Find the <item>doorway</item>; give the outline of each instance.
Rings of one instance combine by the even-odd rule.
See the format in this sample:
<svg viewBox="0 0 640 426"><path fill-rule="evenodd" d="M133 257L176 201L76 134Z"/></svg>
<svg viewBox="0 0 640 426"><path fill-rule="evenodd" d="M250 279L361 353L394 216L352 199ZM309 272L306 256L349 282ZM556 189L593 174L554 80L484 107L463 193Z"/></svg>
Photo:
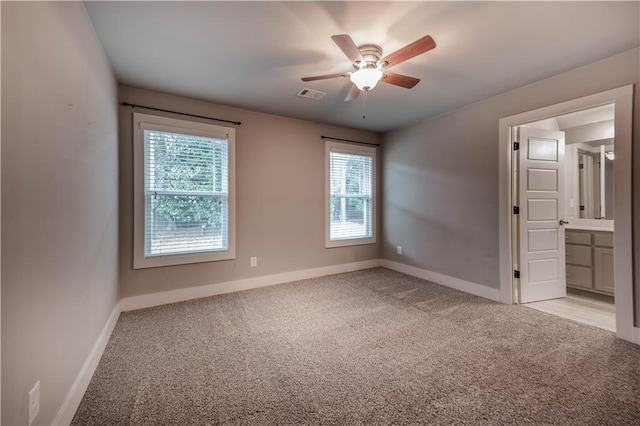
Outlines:
<svg viewBox="0 0 640 426"><path fill-rule="evenodd" d="M522 256L518 250L531 248L525 259L534 261L534 269L543 264L552 265L551 257L541 257L542 261L538 263L539 248L550 243L552 235L557 243L555 276L566 290L564 253L566 232L560 220L564 220L565 209L560 210L560 202L564 206L565 201L561 193L556 200L558 209L556 218L550 213L554 204L550 201L540 202L540 194L529 194L535 202L527 206L538 204L533 210L540 220L549 220L543 232L533 233L540 237L531 244L527 240L514 244L514 234L519 233L518 218L514 212L515 202L528 202L528 199L518 200L522 193L517 191L513 182L520 182L512 171L514 166L513 143L519 137L514 129L528 124L541 122L580 111L612 105L614 110L615 154L615 166L613 174L616 183L612 195L612 219L615 223L615 233L611 237L611 251L613 255L610 263L614 273L612 290L615 294L615 328L618 337L638 343L639 331L633 324L633 297L631 217L631 133L633 85L597 94L501 119L499 123L500 135L500 257L501 299L504 303L515 304L521 301L521 279L513 266L521 267L519 263ZM535 282L546 283L554 277L539 267L533 275L528 274L525 278ZM544 142L549 138L543 135L537 144L541 155L550 155L551 144ZM553 169L534 162L546 159L533 156L532 170ZM551 173L538 173L542 185L549 185ZM556 144L556 158L564 155L564 140ZM574 196L573 207L579 212L579 201ZM562 176L561 164L556 169L556 176ZM554 232L550 222L558 218ZM581 242L586 246L586 239L583 235ZM593 191L590 196L602 195ZM594 237L590 235L589 239L590 245ZM591 203L592 211L598 210ZM593 254L593 246L588 249ZM584 254L586 250L576 250ZM604 241L599 239L598 245Z"/></svg>
<svg viewBox="0 0 640 426"><path fill-rule="evenodd" d="M521 206L513 221L514 233L515 270L520 269L520 279L514 282L516 301L528 307L615 332L614 276L613 263L613 177L615 154L615 105L611 103L521 125L515 128L514 137L520 144L512 159L514 199ZM541 208L540 204L554 206L547 209Z"/></svg>

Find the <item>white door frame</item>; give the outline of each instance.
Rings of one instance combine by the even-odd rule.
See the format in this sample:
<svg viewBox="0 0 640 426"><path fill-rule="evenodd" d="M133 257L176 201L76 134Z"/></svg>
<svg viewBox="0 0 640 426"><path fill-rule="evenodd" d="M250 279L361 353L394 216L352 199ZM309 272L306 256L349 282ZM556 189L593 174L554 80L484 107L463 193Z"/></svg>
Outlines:
<svg viewBox="0 0 640 426"><path fill-rule="evenodd" d="M632 211L632 131L633 109L633 84L542 108L499 119L499 232L500 254L500 299L502 303L511 304L516 302L512 300L513 288L512 228L512 189L511 172L512 168L511 131L512 127L572 112L615 102L615 142L616 162L614 170L615 191L614 196L614 252L616 325L617 337L640 345L640 328L634 327Z"/></svg>

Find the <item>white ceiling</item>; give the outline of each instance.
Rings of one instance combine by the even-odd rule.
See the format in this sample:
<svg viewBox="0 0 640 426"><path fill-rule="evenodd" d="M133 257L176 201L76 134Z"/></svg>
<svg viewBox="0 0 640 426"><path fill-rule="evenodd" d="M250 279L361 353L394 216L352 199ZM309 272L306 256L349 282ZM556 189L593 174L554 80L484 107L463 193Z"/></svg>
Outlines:
<svg viewBox="0 0 640 426"><path fill-rule="evenodd" d="M120 83L239 107L316 121L378 131L390 130L636 47L640 44L639 2L240 2L90 2L85 3L98 35ZM410 90L381 83L369 93L366 105L366 119L362 118L363 96L352 102L343 102L351 83L345 78L303 83L300 77L351 70L349 61L329 37L344 33L350 34L356 44L376 43L388 54L429 33L435 40L437 48L395 67L391 71L423 79L416 87ZM329 93L318 101L295 96L303 86Z"/></svg>

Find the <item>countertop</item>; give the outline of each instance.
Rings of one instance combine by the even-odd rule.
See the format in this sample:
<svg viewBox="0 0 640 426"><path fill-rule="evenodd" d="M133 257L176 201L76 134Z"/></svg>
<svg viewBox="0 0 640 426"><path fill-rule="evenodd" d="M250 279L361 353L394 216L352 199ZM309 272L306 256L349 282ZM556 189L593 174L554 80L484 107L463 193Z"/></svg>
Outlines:
<svg viewBox="0 0 640 426"><path fill-rule="evenodd" d="M569 223L565 225L565 230L582 230L591 231L610 232L614 232L614 220L583 219L568 219Z"/></svg>

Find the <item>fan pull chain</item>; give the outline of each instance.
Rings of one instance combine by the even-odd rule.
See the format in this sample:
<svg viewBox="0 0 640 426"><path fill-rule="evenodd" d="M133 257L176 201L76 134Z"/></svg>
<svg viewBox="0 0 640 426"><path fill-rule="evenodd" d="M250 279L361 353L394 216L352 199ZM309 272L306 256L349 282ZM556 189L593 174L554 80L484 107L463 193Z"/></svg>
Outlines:
<svg viewBox="0 0 640 426"><path fill-rule="evenodd" d="M363 101L363 114L362 118L365 119L366 117L366 101L368 93L368 91L366 91L364 92Z"/></svg>

